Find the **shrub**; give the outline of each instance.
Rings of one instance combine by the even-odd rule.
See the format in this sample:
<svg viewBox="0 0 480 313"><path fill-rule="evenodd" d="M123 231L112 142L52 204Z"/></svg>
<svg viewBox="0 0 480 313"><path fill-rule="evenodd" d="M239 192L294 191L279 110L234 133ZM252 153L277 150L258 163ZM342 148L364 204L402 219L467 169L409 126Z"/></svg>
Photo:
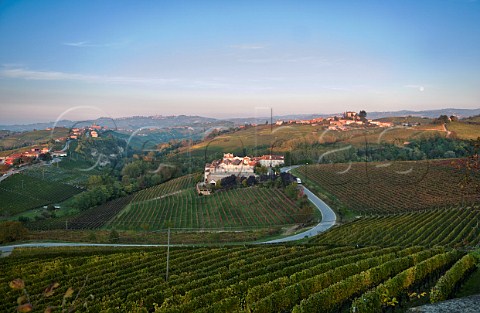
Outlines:
<svg viewBox="0 0 480 313"><path fill-rule="evenodd" d="M0 243L12 242L14 241L21 240L26 238L28 234L28 230L25 228L21 222L11 221L6 221L8 222L4 222L0 223Z"/></svg>

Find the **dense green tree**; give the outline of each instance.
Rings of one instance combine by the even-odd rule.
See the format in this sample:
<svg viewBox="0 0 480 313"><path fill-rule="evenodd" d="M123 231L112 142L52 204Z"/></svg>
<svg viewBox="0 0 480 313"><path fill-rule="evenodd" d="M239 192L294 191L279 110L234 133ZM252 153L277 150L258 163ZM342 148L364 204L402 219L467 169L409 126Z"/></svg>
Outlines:
<svg viewBox="0 0 480 313"><path fill-rule="evenodd" d="M120 238L119 234L116 230L112 230L109 235L109 240L111 243L115 243L119 241Z"/></svg>
<svg viewBox="0 0 480 313"><path fill-rule="evenodd" d="M435 124L441 124L448 123L450 122L450 118L446 115L440 115L440 116L432 122Z"/></svg>
<svg viewBox="0 0 480 313"><path fill-rule="evenodd" d="M361 121L366 121L367 112L365 110L361 110L358 114L358 118L359 117Z"/></svg>
<svg viewBox="0 0 480 313"><path fill-rule="evenodd" d="M296 182L293 183L289 185L285 188L285 194L291 199L296 200L298 196L298 186Z"/></svg>
<svg viewBox="0 0 480 313"><path fill-rule="evenodd" d="M11 221L8 221L0 223L0 243L4 243L11 242L24 239L28 236L28 231L23 225L21 222Z"/></svg>

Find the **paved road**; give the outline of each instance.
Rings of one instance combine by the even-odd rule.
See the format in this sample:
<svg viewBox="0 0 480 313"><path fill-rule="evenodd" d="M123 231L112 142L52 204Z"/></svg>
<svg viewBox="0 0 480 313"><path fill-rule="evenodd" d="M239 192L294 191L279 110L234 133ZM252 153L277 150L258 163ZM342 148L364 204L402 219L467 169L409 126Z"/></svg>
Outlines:
<svg viewBox="0 0 480 313"><path fill-rule="evenodd" d="M63 151L64 152L68 150L69 148L70 141L71 140L67 139L65 144L64 147L59 151Z"/></svg>
<svg viewBox="0 0 480 313"><path fill-rule="evenodd" d="M17 169L12 169L10 170L1 177L0 178L0 182L13 175L19 173L24 170L28 168L34 166L32 165L29 166L27 165L24 166Z"/></svg>
<svg viewBox="0 0 480 313"><path fill-rule="evenodd" d="M308 189L302 186L304 192L307 196L310 201L315 205L320 212L322 216L322 221L314 227L304 232L295 235L265 242L263 243L280 243L299 240L308 237L316 236L317 234L325 231L335 225L336 221L336 215L334 211L324 202L315 195Z"/></svg>
<svg viewBox="0 0 480 313"><path fill-rule="evenodd" d="M263 243L282 243L286 242L299 240L307 237L311 237L316 235L321 232L323 232L335 225L337 217L334 211L324 202L310 191L310 190L303 186L301 186L305 195L307 195L308 199L313 203L320 212L322 216L321 222L314 227L304 232L291 236L265 242ZM285 167L280 170L283 172L289 172L290 170L300 166L300 165Z"/></svg>

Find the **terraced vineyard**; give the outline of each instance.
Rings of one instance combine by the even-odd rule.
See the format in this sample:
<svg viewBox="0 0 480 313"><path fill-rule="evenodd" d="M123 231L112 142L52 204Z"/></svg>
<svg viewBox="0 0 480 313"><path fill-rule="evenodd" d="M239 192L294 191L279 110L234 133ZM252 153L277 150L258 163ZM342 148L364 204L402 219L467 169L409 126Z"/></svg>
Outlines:
<svg viewBox="0 0 480 313"><path fill-rule="evenodd" d="M27 224L27 228L34 230L45 230L68 229L73 230L96 229L103 227L114 217L126 207L132 200L137 202L151 199L160 198L163 196L188 187L194 186L193 175L187 175L141 191L129 196L113 200L106 203L82 212L77 215L32 222Z"/></svg>
<svg viewBox="0 0 480 313"><path fill-rule="evenodd" d="M306 181L306 185L314 191L320 192L325 191L353 211L360 213L392 213L421 210L438 207L455 206L462 204L480 203L480 196L474 187L474 182L480 182L480 175L472 176L473 183L461 189L461 184L465 178L465 174L451 165L449 161L424 161L412 162L356 163L348 164L314 165L303 166L295 170Z"/></svg>
<svg viewBox="0 0 480 313"><path fill-rule="evenodd" d="M60 202L82 191L81 190L72 186L55 182L47 181L21 174L16 174L9 177L0 183L0 215L9 216L26 211L30 209L49 204Z"/></svg>
<svg viewBox="0 0 480 313"><path fill-rule="evenodd" d="M140 202L148 200L155 200L160 199L166 196L171 195L183 189L190 188L195 186L194 175L186 175L181 177L173 179L162 184L142 190L136 193L132 201L133 202Z"/></svg>
<svg viewBox="0 0 480 313"><path fill-rule="evenodd" d="M193 187L181 190L164 186L137 194L130 205L108 225L118 229L137 229L141 228L156 229L164 229L169 227L178 228L196 228L196 229L265 226L290 224L302 222L312 219L312 210L301 209L280 190L276 189L262 188L257 187L243 188L217 192L209 196L199 196ZM186 180L179 180L177 184L184 184Z"/></svg>
<svg viewBox="0 0 480 313"><path fill-rule="evenodd" d="M429 211L370 217L364 217L331 230L326 233L311 239L313 243L348 245L352 244L365 245L381 245L385 246L398 245L407 246L414 245L433 246L437 245L455 247L480 247L480 207L457 208L429 210Z"/></svg>
<svg viewBox="0 0 480 313"><path fill-rule="evenodd" d="M23 279L33 304L42 298L45 287L56 281L60 284L54 296L38 303L36 310L43 311L48 304L61 304L63 295L70 286L76 294L81 288L77 309L81 309L85 301L90 312L99 312L113 308L124 312L155 308L159 312L330 312L351 306L360 307L358 303L365 292L371 299L372 287L380 286L408 306L408 293L414 291L419 292L430 289L464 254L455 250L446 251L441 248L428 249L420 247L401 248L397 247L381 248L377 247L357 248L350 246L334 248L316 245L312 246L264 246L216 248L171 248L169 281L165 282L166 268L166 252L164 248L145 250L131 250L84 248L65 248L16 251L11 257L0 259L3 274L0 278L0 291L3 296L0 306L1 312L14 312L17 306L17 299L23 292L9 288L9 282L17 278ZM383 304L372 301L370 308L359 312L379 312ZM390 278L402 281L401 285L388 283ZM67 306L73 301L67 298Z"/></svg>

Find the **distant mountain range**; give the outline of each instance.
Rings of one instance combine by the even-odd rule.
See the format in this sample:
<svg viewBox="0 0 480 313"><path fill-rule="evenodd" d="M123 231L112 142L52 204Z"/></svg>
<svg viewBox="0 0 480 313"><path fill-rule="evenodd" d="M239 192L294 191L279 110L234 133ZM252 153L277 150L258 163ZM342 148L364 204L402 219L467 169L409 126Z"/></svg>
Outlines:
<svg viewBox="0 0 480 313"><path fill-rule="evenodd" d="M181 115L177 116L136 116L112 119L103 117L94 120L80 121L63 120L56 122L40 123L21 125L0 125L0 129L14 131L30 131L36 129L43 129L55 126L68 128L88 126L94 123L112 129L116 129L128 131L135 130L142 127L163 128L181 127L188 126L196 128L225 127L236 125L242 125L248 123L263 124L268 121L270 123L271 116L260 117L238 118L219 119L197 116L192 116ZM480 108L476 109L464 109L448 108L444 109L417 111L405 110L397 111L375 112L367 112L367 118L374 119L389 117L409 116L434 118L443 115L455 115L461 118L477 115L480 115ZM312 119L318 117L327 117L335 115L341 115L341 113L333 114L320 114L297 114L278 116L272 116L273 123L277 120L308 119Z"/></svg>
<svg viewBox="0 0 480 313"><path fill-rule="evenodd" d="M89 126L93 124L99 125L108 128L108 129L128 131L136 130L143 127L148 128L161 128L184 127L204 128L224 126L233 126L233 123L229 121L224 121L205 117L180 115L178 116L136 116L112 119L103 117L93 120L76 121L66 120L61 120L57 122L38 123L22 125L0 125L0 129L14 131L29 131L49 128L53 126L71 128Z"/></svg>
<svg viewBox="0 0 480 313"><path fill-rule="evenodd" d="M409 116L433 118L439 117L441 115L445 115L450 116L454 115L460 118L464 118L477 115L480 115L480 108L476 109L462 109L448 108L446 109L429 110L421 111L414 111L406 110L387 112L368 112L368 118L374 119L386 117L403 116Z"/></svg>

